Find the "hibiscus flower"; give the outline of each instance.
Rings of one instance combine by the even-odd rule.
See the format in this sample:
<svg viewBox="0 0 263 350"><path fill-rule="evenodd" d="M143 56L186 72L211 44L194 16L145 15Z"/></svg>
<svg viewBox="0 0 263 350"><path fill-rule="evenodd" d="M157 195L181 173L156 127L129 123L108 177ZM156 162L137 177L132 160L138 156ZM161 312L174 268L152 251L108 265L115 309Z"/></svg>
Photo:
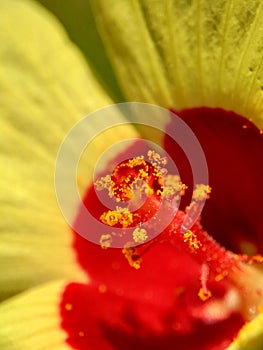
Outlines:
<svg viewBox="0 0 263 350"><path fill-rule="evenodd" d="M0 257L3 271L1 275L0 338L1 349L155 349L263 349L262 278L261 256L263 252L262 227L263 164L262 115L262 46L263 8L260 1L110 1L97 0L93 2L94 15L126 101L146 102L167 108L181 117L194 132L204 150L209 172L209 184L212 190L201 217L190 230L181 235L177 232L187 214L191 184L189 165L177 146L166 134L153 136L178 164L182 181L188 186L179 211L169 226L151 242L144 243L143 231L139 231L143 245L121 249L106 248L104 239L100 246L85 239L69 227L59 210L54 189L54 167L59 146L71 128L86 115L115 102L102 87L80 52L69 40L57 20L35 1L1 1L0 29L1 148L1 238ZM98 220L108 222L108 216L96 198L92 170L100 156L107 148L123 139L137 139L131 147L136 148L138 138L148 137L152 130L138 130L119 113L113 121L121 124L116 131L109 129L99 135L83 155L78 170L78 186L85 204ZM151 211L158 203L158 193L147 202ZM92 119L89 132L93 135L100 126ZM140 170L144 163L135 157L131 168L139 164ZM108 175L109 159L100 174ZM156 171L147 174L151 177L150 186L156 179ZM128 150L115 151L114 160ZM117 210L114 218L128 214ZM165 128L174 129L174 118ZM145 221L145 212L139 210L140 219ZM76 206L76 218L82 217Z"/></svg>

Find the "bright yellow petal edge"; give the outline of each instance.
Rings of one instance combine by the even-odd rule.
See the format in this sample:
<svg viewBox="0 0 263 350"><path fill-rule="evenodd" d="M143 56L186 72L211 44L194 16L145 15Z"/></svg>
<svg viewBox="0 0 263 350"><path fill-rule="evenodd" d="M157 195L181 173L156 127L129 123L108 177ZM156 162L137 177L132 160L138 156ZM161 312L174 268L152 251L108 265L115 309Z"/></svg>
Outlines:
<svg viewBox="0 0 263 350"><path fill-rule="evenodd" d="M250 1L242 0L216 0L212 1L202 0L186 1L170 0L164 1L132 0L114 1L94 0L92 2L96 19L117 76L127 100L154 103L168 108L181 109L200 106L219 107L230 110L252 119L259 128L263 129L263 44L262 40L263 20L263 4L261 0Z"/></svg>
<svg viewBox="0 0 263 350"><path fill-rule="evenodd" d="M0 298L4 298L37 284L57 278L70 277L75 280L86 278L77 263L75 254L71 246L73 237L57 205L54 188L54 168L57 151L63 139L76 122L91 112L112 102L98 84L80 53L68 39L58 21L34 1L7 0L0 2L0 125L1 132L0 147L0 165L1 169L0 186L0 211L1 215L0 236L1 241L0 250L1 273L0 278ZM100 153L121 137L136 136L131 127L123 127L119 134L110 130L97 139L92 151L88 152L79 171L80 187L82 191L90 180L91 174L87 171L97 159ZM94 123L90 127L90 132L96 129ZM117 115L116 120L123 121L123 117Z"/></svg>
<svg viewBox="0 0 263 350"><path fill-rule="evenodd" d="M63 350L72 349L65 344L66 335L60 326L61 319L59 313L59 306L64 289L66 285L66 281L57 281L35 288L10 299L4 302L0 305L0 346L1 350Z"/></svg>
<svg viewBox="0 0 263 350"><path fill-rule="evenodd" d="M246 324L240 331L236 339L227 349L228 350L262 350L263 348L263 314L261 313L252 321Z"/></svg>

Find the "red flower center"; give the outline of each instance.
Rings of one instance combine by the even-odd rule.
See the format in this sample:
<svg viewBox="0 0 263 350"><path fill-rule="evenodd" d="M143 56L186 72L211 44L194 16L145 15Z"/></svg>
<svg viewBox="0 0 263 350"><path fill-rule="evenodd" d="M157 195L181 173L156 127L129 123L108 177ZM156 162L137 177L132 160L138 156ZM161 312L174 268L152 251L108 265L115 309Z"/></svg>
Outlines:
<svg viewBox="0 0 263 350"><path fill-rule="evenodd" d="M137 270L129 266L120 249L104 249L85 240L76 233L74 245L80 264L86 269L91 279L90 285L71 284L65 291L61 304L62 326L68 333L68 342L76 349L139 349L190 349L198 347L199 350L224 349L231 341L244 322L246 315L240 312L243 301L238 294L243 292L244 282L242 278L243 270L238 274L240 281L234 277L239 268L240 259L236 260L236 253L256 255L263 252L263 241L260 236L263 225L262 208L263 188L262 184L263 172L262 158L263 150L263 140L261 132L247 120L233 113L219 109L199 108L178 113L192 129L198 138L204 150L207 160L209 172L209 184L212 188L211 198L207 201L202 216L202 225L209 233L209 237L197 222L191 230L178 234L185 215L183 211L189 203L193 184L190 166L182 151L176 143L168 137L165 138L165 147L178 166L182 182L188 187L176 217L168 228L160 235L151 241L144 243L145 235L149 232L137 232L137 239L141 239L143 244L139 248L125 247L124 253L132 266L142 267ZM90 187L84 199L85 205L95 217L111 226L130 227L146 220L146 213L151 209L150 217L157 209L163 186L154 168L145 161L137 159L135 163L131 160L124 161L111 175L111 193L124 202L131 198L133 189L136 197L136 184L146 183L145 191L147 199L141 206L129 211L119 210L108 212L98 200L94 187ZM262 289L251 292L251 298L262 297ZM101 245L106 248L110 245L108 241L102 240ZM225 248L232 250L228 253Z"/></svg>
<svg viewBox="0 0 263 350"><path fill-rule="evenodd" d="M214 190L202 213L202 225L209 233L213 237L226 248L238 253L246 253L252 255L263 252L263 243L262 234L263 220L261 199L263 195L262 179L263 175L263 164L262 160L263 150L263 134L252 122L232 112L225 111L221 109L199 108L182 111L177 114L191 127L201 144L207 160L209 172L209 184ZM165 143L167 149L173 149L172 157L177 160L182 180L187 186L191 187L191 172L188 164L182 153L174 143L167 137ZM189 201L187 192L184 201Z"/></svg>

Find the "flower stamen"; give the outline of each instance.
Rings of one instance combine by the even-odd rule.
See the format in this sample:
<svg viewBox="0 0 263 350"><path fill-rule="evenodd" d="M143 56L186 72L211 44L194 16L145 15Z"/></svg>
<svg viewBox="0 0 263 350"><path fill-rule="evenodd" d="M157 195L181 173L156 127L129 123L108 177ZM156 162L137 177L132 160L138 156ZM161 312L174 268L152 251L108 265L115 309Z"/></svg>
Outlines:
<svg viewBox="0 0 263 350"><path fill-rule="evenodd" d="M184 242L187 243L190 249L193 253L197 253L196 252L202 245L200 241L197 238L196 234L195 234L190 230L186 231L188 232L183 233L184 238Z"/></svg>
<svg viewBox="0 0 263 350"><path fill-rule="evenodd" d="M147 235L147 231L145 229L141 228L136 228L133 232L133 240L137 243L141 244L145 242L146 241L148 237Z"/></svg>
<svg viewBox="0 0 263 350"><path fill-rule="evenodd" d="M243 302L244 310L244 317L247 319L257 313L258 307L262 305L263 293L263 286L261 285L257 288L250 288L246 285L248 280L251 285L256 283L255 277L259 278L259 274L251 264L263 262L263 257L259 255L252 257L245 255L239 255L227 250L214 240L208 233L204 231L199 221L194 223L187 229L185 225L185 219L195 217L205 200L210 197L211 189L207 184L198 184L194 189L191 203L184 212L178 210L177 214L172 214L172 220L157 236L151 237L151 231L152 226L146 226L148 222L163 205L165 209L158 220L162 220L162 216L173 212L174 206L179 207L180 198L188 187L181 183L179 175L169 175L166 168L167 160L154 151L147 151L148 160L141 156L124 161L117 166L111 174L97 180L95 186L97 190L106 189L110 198L114 198L117 203L121 202L128 207L115 206L114 210L108 210L101 214L100 221L107 226L119 228L123 230L121 234L126 240L122 251L130 266L136 269L141 268L142 256L158 242L168 240L180 249L192 255L201 265L199 298L204 302L213 296L207 285L209 281L221 282L226 277L236 290L252 290L257 292L246 293ZM115 233L101 235L100 241L101 247L105 249L110 247ZM124 230L134 228L132 231Z"/></svg>
<svg viewBox="0 0 263 350"><path fill-rule="evenodd" d="M211 297L212 295L211 291L207 289L207 284L209 277L209 266L205 263L203 263L201 267L201 274L200 279L201 283L201 287L198 294L201 300L205 301Z"/></svg>
<svg viewBox="0 0 263 350"><path fill-rule="evenodd" d="M141 266L142 258L141 260L141 255L138 253L137 248L133 247L129 247L128 243L126 246L127 247L124 247L122 251L126 259L127 259L130 266L136 268L134 269L139 269Z"/></svg>

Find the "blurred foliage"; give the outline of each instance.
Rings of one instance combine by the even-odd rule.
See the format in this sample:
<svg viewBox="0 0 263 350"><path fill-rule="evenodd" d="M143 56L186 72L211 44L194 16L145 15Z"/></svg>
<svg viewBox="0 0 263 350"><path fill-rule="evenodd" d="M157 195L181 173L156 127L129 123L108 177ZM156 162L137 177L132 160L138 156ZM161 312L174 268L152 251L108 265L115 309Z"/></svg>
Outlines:
<svg viewBox="0 0 263 350"><path fill-rule="evenodd" d="M82 51L98 79L110 95L116 102L120 102L124 100L122 96L114 75L112 68L108 59L94 21L89 0L35 0L42 4L58 18L63 25L71 39Z"/></svg>

